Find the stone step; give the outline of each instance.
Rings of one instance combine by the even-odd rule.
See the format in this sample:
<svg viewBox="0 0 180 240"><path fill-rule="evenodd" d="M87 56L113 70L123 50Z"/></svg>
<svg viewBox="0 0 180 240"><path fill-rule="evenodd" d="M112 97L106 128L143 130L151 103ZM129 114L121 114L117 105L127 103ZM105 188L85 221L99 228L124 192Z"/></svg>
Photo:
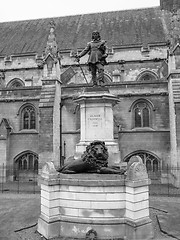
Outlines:
<svg viewBox="0 0 180 240"><path fill-rule="evenodd" d="M172 83L173 92L173 96L174 102L180 102L180 80L173 80Z"/></svg>

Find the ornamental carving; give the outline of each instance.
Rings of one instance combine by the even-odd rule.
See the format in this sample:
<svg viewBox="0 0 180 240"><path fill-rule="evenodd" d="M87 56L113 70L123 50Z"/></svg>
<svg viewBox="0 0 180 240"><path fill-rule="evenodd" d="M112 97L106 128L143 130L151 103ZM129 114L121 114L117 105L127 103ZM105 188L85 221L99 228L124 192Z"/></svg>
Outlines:
<svg viewBox="0 0 180 240"><path fill-rule="evenodd" d="M148 176L145 165L143 163L137 162L133 162L129 167L128 171L127 172L127 180L133 181L137 181L141 180L148 179Z"/></svg>
<svg viewBox="0 0 180 240"><path fill-rule="evenodd" d="M4 72L0 72L0 85L1 87L4 86L5 75Z"/></svg>

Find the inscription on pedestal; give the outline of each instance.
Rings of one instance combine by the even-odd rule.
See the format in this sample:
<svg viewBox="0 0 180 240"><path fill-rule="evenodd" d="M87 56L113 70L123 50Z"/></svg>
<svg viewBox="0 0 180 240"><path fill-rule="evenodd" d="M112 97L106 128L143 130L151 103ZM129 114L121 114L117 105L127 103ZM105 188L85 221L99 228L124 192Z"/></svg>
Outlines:
<svg viewBox="0 0 180 240"><path fill-rule="evenodd" d="M91 114L90 116L89 114L88 121L88 125L91 129L91 127L94 128L101 128L102 126L102 116L99 114Z"/></svg>

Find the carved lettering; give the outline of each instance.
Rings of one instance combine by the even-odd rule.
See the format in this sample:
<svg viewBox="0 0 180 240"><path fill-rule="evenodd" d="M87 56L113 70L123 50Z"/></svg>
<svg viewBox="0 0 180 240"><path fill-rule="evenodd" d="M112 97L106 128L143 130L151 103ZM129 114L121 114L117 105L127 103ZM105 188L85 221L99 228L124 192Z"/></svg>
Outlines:
<svg viewBox="0 0 180 240"><path fill-rule="evenodd" d="M102 127L102 118L100 114L93 114L91 115L90 115L88 119L89 127L98 128L98 127Z"/></svg>

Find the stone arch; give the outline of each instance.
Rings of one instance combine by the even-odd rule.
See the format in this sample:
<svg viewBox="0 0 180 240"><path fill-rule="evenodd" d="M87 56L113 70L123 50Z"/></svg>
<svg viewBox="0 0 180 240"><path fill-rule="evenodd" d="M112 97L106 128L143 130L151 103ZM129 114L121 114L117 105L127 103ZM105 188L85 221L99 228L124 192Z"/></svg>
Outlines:
<svg viewBox="0 0 180 240"><path fill-rule="evenodd" d="M144 70L137 76L136 81L154 81L158 80L158 76L154 71L150 70Z"/></svg>
<svg viewBox="0 0 180 240"><path fill-rule="evenodd" d="M25 86L25 84L22 80L18 78L13 78L15 79L10 80L7 85L7 88L20 88Z"/></svg>
<svg viewBox="0 0 180 240"><path fill-rule="evenodd" d="M104 79L105 83L109 83L113 82L112 78L111 77L108 73L104 73Z"/></svg>
<svg viewBox="0 0 180 240"><path fill-rule="evenodd" d="M135 105L139 102L147 102L149 106L150 107L151 107L154 112L156 110L154 104L149 100L145 98L140 98L136 100L131 104L131 105L129 109L129 112L131 112Z"/></svg>
<svg viewBox="0 0 180 240"><path fill-rule="evenodd" d="M37 177L38 171L38 154L30 150L26 150L17 155L14 159L14 179L17 180L28 181L35 178L36 175Z"/></svg>

